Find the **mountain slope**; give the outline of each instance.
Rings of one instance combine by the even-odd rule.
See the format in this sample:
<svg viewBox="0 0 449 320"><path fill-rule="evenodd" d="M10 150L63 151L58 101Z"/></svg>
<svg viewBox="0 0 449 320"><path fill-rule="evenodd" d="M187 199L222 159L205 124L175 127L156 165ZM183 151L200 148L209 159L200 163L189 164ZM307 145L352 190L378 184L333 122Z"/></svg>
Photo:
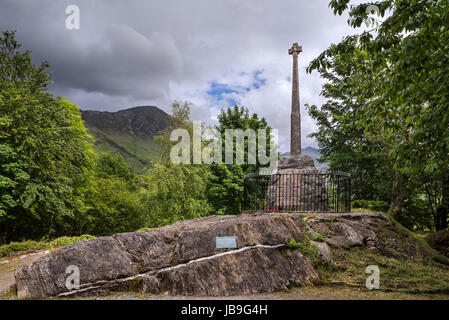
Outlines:
<svg viewBox="0 0 449 320"><path fill-rule="evenodd" d="M166 129L168 122L168 114L154 106L140 106L114 112L86 110L81 110L82 118L86 127L95 140L94 148L99 152L108 152L116 154L121 154L125 160L135 171L140 172L147 167L151 166L151 162L159 161L159 148L154 141L154 136L161 130Z"/></svg>
<svg viewBox="0 0 449 320"><path fill-rule="evenodd" d="M115 154L119 153L123 156L126 162L137 172L141 172L146 168L151 166L151 162L155 162L159 161L160 148L155 144L154 139L158 132L166 128L168 124L168 114L154 106L140 106L113 112L86 110L81 110L82 118L90 134L94 137L95 143L94 148L99 152L107 152ZM317 160L321 155L318 149L311 147L307 147L301 151L314 159L316 167L322 171L328 168L327 163L319 163ZM288 152L281 155L284 156L289 155Z"/></svg>

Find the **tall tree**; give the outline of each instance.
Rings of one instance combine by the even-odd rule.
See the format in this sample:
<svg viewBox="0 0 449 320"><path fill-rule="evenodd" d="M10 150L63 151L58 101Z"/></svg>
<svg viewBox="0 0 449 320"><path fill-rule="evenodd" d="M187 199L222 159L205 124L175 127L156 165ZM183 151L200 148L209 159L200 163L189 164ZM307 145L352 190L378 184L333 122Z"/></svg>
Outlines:
<svg viewBox="0 0 449 320"><path fill-rule="evenodd" d="M393 175L393 164L389 154L391 147L383 137L381 131L367 134L360 125L360 110L364 108L371 94L366 90L373 79L367 61L369 57L368 53L357 48L350 55L338 53L336 45L332 45L329 50L329 57L325 68L317 68L322 78L327 81L323 86L321 95L328 100L321 107L306 105L310 115L317 122L318 130L309 136L316 138L323 156L320 160L329 163L330 170L338 170L350 173L352 177L352 194L353 200L359 199L370 200L382 200L389 201L391 192Z"/></svg>
<svg viewBox="0 0 449 320"><path fill-rule="evenodd" d="M337 15L348 9L350 15L349 24L354 27L359 27L365 22L370 20L367 9L371 5L376 5L381 15L387 17L378 27L347 37L335 47L340 55L352 55L357 46L370 54L369 63L374 79L368 82L371 88L370 100L360 111L360 126L367 132L381 131L386 141L396 141L392 146L391 155L394 160L394 167L397 172L394 185L395 189L390 212L394 217L400 212L404 198L404 187L410 176L419 177L422 173L431 174L433 178L448 182L449 155L449 112L447 107L449 99L449 57L447 53L449 49L449 3L445 1L399 0L386 0L373 3L358 3L351 7L349 0L331 0L330 5ZM328 68L329 58L336 53L326 49L309 67L309 71L319 68ZM447 227L448 200L443 200L438 210L443 218L437 228ZM444 188L442 198L449 199ZM363 83L359 85L366 87Z"/></svg>
<svg viewBox="0 0 449 320"><path fill-rule="evenodd" d="M254 165L248 162L248 153L250 140L246 137L244 140L244 152L243 157L244 163L240 164L233 162L233 164L213 164L211 167L212 174L209 183L209 199L216 213L221 214L234 214L241 213L243 202L243 188L244 174L249 173L257 173L260 168L266 166L261 164L257 156ZM259 119L257 114L250 115L249 110L243 106L239 107L237 105L232 108L223 109L218 116L219 123L216 127L221 136L223 148L222 149L223 154L222 159L225 160L225 133L227 129L239 130L246 131L248 128L257 134L257 130L262 129L266 129L266 138L265 136L267 154L272 152L277 154L277 149L271 151L272 129L264 118ZM236 141L233 140L233 159L236 160ZM257 155L259 146L257 138L255 150Z"/></svg>
<svg viewBox="0 0 449 320"><path fill-rule="evenodd" d="M207 184L210 174L209 166L204 164L193 164L193 122L190 117L190 103L175 101L172 105L172 113L170 116L167 129L161 131L155 139L157 143L161 145L162 153L162 164L157 164L154 168L149 169L145 177L142 177L147 190L145 197L148 210L146 225L152 227L160 226L172 223L179 220L189 219L201 217L209 214L211 209L207 199ZM189 163L174 164L170 157L173 147L180 142L170 140L171 134L178 129L185 130L188 134L188 143ZM203 144L199 146L202 148Z"/></svg>
<svg viewBox="0 0 449 320"><path fill-rule="evenodd" d="M48 237L65 233L79 206L78 190L86 179L86 171L91 166L94 155L91 145L91 138L86 131L78 108L63 98L57 98L45 91L51 78L46 72L47 62L36 68L32 63L29 51L22 52L14 36L14 32L4 31L0 37L0 152L2 156L0 160L0 188L2 193L0 199L0 227L4 240L25 237L40 237L44 234Z"/></svg>

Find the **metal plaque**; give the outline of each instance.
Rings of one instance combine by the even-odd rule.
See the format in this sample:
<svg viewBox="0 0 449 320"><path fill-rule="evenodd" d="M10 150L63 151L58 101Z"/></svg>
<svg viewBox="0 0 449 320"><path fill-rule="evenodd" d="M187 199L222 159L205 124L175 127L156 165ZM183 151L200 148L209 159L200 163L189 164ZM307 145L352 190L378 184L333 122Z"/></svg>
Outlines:
<svg viewBox="0 0 449 320"><path fill-rule="evenodd" d="M236 239L236 237L234 236L224 236L222 237L216 237L216 248L219 249L233 248L237 248Z"/></svg>

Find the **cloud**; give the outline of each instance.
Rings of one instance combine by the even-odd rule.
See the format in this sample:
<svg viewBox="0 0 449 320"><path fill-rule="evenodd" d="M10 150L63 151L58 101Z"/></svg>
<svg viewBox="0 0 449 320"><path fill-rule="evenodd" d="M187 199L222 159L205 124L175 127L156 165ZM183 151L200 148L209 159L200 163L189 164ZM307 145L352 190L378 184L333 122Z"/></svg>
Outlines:
<svg viewBox="0 0 449 320"><path fill-rule="evenodd" d="M345 35L353 32L346 24L346 17L334 17L328 6L328 1L268 0L242 0L149 1L71 0L51 1L3 0L0 15L0 29L16 29L18 40L28 49L32 50L33 60L37 63L45 59L50 61L54 82L50 88L55 94L66 96L82 108L112 111L138 105L156 105L168 112L173 99L192 101L192 117L212 125L220 109L234 103L240 103L267 120L272 127L280 130L281 151L288 151L291 89L291 58L286 51L294 41L304 46L300 58L300 80L303 146L316 145L314 140L305 137L317 128L304 109L304 103L320 104L322 99L319 95L322 81L317 74L305 74L305 66L332 42L337 42ZM66 30L65 25L65 7L73 4L80 6L80 30Z"/></svg>

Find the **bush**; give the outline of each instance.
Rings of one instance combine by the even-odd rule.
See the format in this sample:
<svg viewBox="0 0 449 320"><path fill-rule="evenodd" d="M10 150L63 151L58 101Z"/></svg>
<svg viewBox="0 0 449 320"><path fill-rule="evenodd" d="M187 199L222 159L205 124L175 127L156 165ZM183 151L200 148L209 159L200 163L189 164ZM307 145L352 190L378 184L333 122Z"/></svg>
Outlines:
<svg viewBox="0 0 449 320"><path fill-rule="evenodd" d="M382 212L386 213L387 212L389 208L389 204L387 202L383 201L368 200L364 200L360 199L361 200L353 200L351 204L352 208L361 208L368 209L373 211Z"/></svg>
<svg viewBox="0 0 449 320"><path fill-rule="evenodd" d="M411 197L410 199L406 199L404 203L404 208L405 210L396 217L396 220L408 229L414 231L418 230L423 231L427 231L434 230L434 226L432 217L432 213L428 206L428 202L418 197Z"/></svg>
<svg viewBox="0 0 449 320"><path fill-rule="evenodd" d="M25 251L32 250L38 250L45 249L46 247L43 243L29 240L28 241L20 242L12 242L9 244L0 246L0 257L3 257L11 254L15 252Z"/></svg>
<svg viewBox="0 0 449 320"><path fill-rule="evenodd" d="M49 244L51 248L59 248L68 245L73 244L79 241L83 240L92 239L96 237L89 235L80 235L82 236L74 237L66 237L66 236L58 238L50 242Z"/></svg>
<svg viewBox="0 0 449 320"><path fill-rule="evenodd" d="M303 241L299 242L297 242L293 239L286 243L286 247L289 249L293 250L297 249L298 250L311 261L314 266L318 266L322 264L322 259L315 246L314 246L309 242L311 241L309 236L306 236Z"/></svg>
<svg viewBox="0 0 449 320"><path fill-rule="evenodd" d="M19 252L34 250L38 250L54 248L59 248L83 240L95 238L94 236L88 235L80 235L82 236L70 237L63 237L57 238L50 242L42 241L39 242L30 240L22 242L12 242L6 245L0 246L0 257L3 257Z"/></svg>
<svg viewBox="0 0 449 320"><path fill-rule="evenodd" d="M148 216L145 227L158 227L170 224L176 221L199 218L209 215L211 209L209 203L206 198L209 169L205 166L174 165L170 164L166 166L156 164L153 168L149 170L149 174L144 177L147 187L144 203Z"/></svg>

